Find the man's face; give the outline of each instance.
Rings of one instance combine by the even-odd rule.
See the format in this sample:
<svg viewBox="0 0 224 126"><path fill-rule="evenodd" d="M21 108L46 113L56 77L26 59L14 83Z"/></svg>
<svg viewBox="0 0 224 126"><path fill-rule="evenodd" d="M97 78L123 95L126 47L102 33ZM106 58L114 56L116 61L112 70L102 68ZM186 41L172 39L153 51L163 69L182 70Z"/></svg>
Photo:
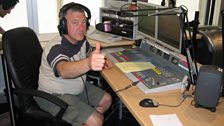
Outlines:
<svg viewBox="0 0 224 126"><path fill-rule="evenodd" d="M5 15L10 14L11 11L14 7L9 8L11 9L5 10L1 7L0 8L0 17L4 18Z"/></svg>
<svg viewBox="0 0 224 126"><path fill-rule="evenodd" d="M66 16L67 22L68 35L66 35L70 41L71 41L75 44L78 41L83 40L83 39L85 35L87 25L86 24L86 17L84 12L76 12L68 11Z"/></svg>

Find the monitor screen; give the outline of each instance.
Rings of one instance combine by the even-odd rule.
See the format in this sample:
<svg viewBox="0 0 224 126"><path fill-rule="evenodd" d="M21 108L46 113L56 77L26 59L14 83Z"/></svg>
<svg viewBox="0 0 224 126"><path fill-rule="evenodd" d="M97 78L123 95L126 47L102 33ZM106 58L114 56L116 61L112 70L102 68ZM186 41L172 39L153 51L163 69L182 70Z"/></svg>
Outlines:
<svg viewBox="0 0 224 126"><path fill-rule="evenodd" d="M180 25L180 21L179 16L175 15L161 15L163 16L158 16L158 37L157 39L162 42L162 44L166 46L172 50L176 51L180 53L181 52L182 40L182 34Z"/></svg>
<svg viewBox="0 0 224 126"><path fill-rule="evenodd" d="M155 31L156 27L155 23L156 21L156 16L139 16L138 19L138 32L142 35L146 37L155 37L156 33ZM141 2L138 2L138 8L141 9L156 9L156 7L150 4ZM149 13L149 11L140 11L139 10L138 15L145 15ZM153 13L157 10L151 10L150 13Z"/></svg>

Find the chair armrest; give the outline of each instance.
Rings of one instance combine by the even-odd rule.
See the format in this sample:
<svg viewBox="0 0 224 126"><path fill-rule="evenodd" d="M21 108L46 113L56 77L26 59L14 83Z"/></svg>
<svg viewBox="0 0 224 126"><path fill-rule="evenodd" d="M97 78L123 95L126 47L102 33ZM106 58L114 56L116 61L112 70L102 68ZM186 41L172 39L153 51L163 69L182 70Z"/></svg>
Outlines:
<svg viewBox="0 0 224 126"><path fill-rule="evenodd" d="M60 118L61 119L64 113L68 106L68 104L62 100L55 96L45 92L38 90L29 89L21 88L17 88L15 89L14 87L13 92L16 93L21 94L25 94L39 97L43 98L57 105L61 108L59 112L57 113L56 118Z"/></svg>

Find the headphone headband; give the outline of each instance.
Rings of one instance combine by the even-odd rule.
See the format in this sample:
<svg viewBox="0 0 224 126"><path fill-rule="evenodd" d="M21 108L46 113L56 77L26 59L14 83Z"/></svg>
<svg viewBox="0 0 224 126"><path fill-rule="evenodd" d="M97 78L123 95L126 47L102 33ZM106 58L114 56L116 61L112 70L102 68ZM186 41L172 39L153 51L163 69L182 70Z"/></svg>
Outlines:
<svg viewBox="0 0 224 126"><path fill-rule="evenodd" d="M60 10L59 14L59 18L63 18L68 10L72 8L80 8L85 12L87 13L87 19L91 19L91 13L89 9L85 6L81 4L72 2L71 3L65 4Z"/></svg>

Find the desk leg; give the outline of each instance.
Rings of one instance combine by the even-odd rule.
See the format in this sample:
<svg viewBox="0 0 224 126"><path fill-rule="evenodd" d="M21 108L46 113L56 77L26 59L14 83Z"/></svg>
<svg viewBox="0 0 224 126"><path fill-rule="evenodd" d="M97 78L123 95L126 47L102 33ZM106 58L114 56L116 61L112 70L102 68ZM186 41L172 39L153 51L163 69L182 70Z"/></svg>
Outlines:
<svg viewBox="0 0 224 126"><path fill-rule="evenodd" d="M120 99L119 101L119 120L122 120L122 115L123 109L123 105Z"/></svg>
<svg viewBox="0 0 224 126"><path fill-rule="evenodd" d="M7 99L9 103L8 103L10 107L10 114L12 126L15 126L15 118L13 104L12 97L13 97L10 89L11 87L9 86L12 86L11 83L10 77L9 77L7 69L7 66L5 62L3 54L1 54L1 57L3 69L3 73L5 81L5 85L6 91Z"/></svg>

